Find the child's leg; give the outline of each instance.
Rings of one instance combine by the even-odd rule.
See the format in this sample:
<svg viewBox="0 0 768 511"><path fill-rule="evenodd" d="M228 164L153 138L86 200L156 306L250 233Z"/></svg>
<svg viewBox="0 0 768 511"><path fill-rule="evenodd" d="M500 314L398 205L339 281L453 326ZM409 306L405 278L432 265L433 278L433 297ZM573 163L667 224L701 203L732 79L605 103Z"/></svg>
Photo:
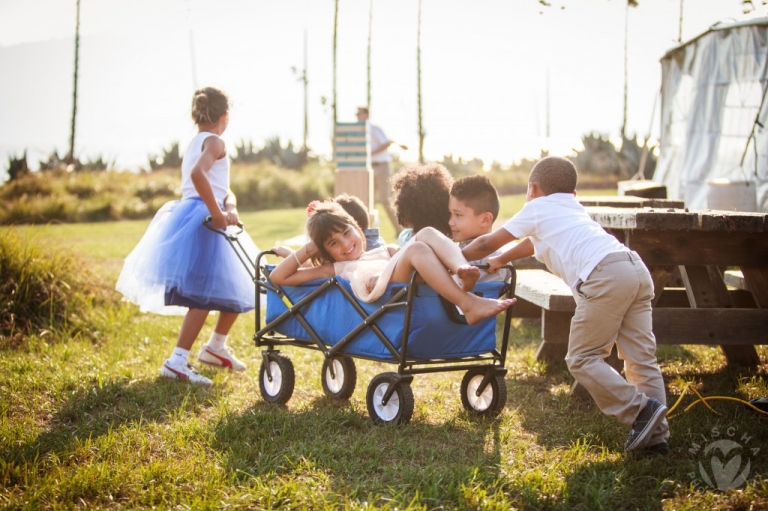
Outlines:
<svg viewBox="0 0 768 511"><path fill-rule="evenodd" d="M625 374L628 382L636 386L638 390L666 405L666 394L662 374L657 362L655 337L652 331L652 314L651 301L654 295L652 280L644 264L638 259L636 266L640 282L640 288L636 299L630 306L626 313L617 338L617 345L619 357L625 361ZM669 436L669 425L665 418L652 435L647 445L655 445L668 440Z"/></svg>
<svg viewBox="0 0 768 511"><path fill-rule="evenodd" d="M238 313L226 312L220 312L214 329L208 342L201 346L198 356L198 362L216 367L221 367L241 371L246 369L245 364L236 357L226 345L227 336L232 326L239 315Z"/></svg>
<svg viewBox="0 0 768 511"><path fill-rule="evenodd" d="M461 287L466 291L472 291L481 275L479 269L471 266L466 259L458 245L434 228L428 227L419 231L414 237L416 241L420 241L429 246L440 261L446 268L455 274L460 278L462 283Z"/></svg>
<svg viewBox="0 0 768 511"><path fill-rule="evenodd" d="M220 312L215 326L214 331L218 334L225 336L227 336L231 328L239 315L238 313L224 312Z"/></svg>
<svg viewBox="0 0 768 511"><path fill-rule="evenodd" d="M569 370L577 381L585 387L603 413L615 417L626 426L631 426L649 398L628 382L604 360L609 355L624 320L624 316L638 292L639 285L636 277L632 278L635 271L627 256L626 260L605 264L599 264L585 282L581 285L575 313L571 323L568 352L566 359Z"/></svg>
<svg viewBox="0 0 768 511"><path fill-rule="evenodd" d="M176 347L188 350L190 350L201 330L209 313L209 310L196 309L190 308L187 313L182 323L177 341Z"/></svg>
<svg viewBox="0 0 768 511"><path fill-rule="evenodd" d="M413 269L417 270L426 283L447 300L461 308L469 324L474 324L484 319L498 314L513 304L516 299L500 300L486 299L465 291L457 285L433 250L427 245L421 242L414 241L402 249L403 253L400 255L390 280L397 282L407 282L410 278Z"/></svg>

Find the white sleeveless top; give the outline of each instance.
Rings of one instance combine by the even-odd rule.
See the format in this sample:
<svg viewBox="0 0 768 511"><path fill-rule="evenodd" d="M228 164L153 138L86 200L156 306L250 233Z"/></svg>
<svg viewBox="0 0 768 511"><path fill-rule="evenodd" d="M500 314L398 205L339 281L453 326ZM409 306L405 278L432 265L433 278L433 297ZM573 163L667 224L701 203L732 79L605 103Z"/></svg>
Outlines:
<svg viewBox="0 0 768 511"><path fill-rule="evenodd" d="M182 190L182 200L193 197L200 197L191 178L191 171L195 164L201 156L203 143L208 137L217 136L213 133L207 132L200 132L193 139L189 145L183 158L181 167L182 175L181 192ZM229 160L227 156L215 161L206 174L212 188L216 201L222 205L229 192Z"/></svg>

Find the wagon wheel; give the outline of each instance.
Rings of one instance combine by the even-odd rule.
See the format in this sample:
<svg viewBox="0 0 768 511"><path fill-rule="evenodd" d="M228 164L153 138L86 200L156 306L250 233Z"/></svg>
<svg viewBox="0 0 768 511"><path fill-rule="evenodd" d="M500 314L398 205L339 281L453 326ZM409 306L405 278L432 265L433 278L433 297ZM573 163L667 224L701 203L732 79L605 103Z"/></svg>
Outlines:
<svg viewBox="0 0 768 511"><path fill-rule="evenodd" d="M357 376L356 371L356 367L353 359L345 356L326 358L323 363L321 375L323 391L329 398L342 400L349 399L352 395L355 389ZM333 374L331 374L331 366L333 369Z"/></svg>
<svg viewBox="0 0 768 511"><path fill-rule="evenodd" d="M503 375L497 374L493 375L482 393L478 395L477 391L488 370L481 368L472 368L467 371L462 379L461 390L461 398L462 404L467 411L476 416L496 416L502 411L506 403L507 395L506 385Z"/></svg>
<svg viewBox="0 0 768 511"><path fill-rule="evenodd" d="M412 416L414 408L414 401L410 381L401 381L397 374L389 372L380 374L374 377L369 384L367 392L367 406L369 414L374 423L378 425L391 424L405 424L409 422ZM387 403L383 403L383 397L391 385L397 386Z"/></svg>
<svg viewBox="0 0 768 511"><path fill-rule="evenodd" d="M278 353L271 352L266 354L259 371L259 386L261 394L264 400L271 403L285 404L290 398L293 392L295 383L295 377L293 365L290 359ZM269 363L269 374L267 371L266 363Z"/></svg>

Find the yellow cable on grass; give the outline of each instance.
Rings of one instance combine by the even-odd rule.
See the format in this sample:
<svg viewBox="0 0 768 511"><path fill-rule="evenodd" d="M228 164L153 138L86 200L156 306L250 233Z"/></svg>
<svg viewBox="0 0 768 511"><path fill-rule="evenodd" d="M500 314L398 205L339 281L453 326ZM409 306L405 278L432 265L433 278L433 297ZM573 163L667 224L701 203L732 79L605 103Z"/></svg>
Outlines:
<svg viewBox="0 0 768 511"><path fill-rule="evenodd" d="M745 405L763 415L768 415L768 412L761 410L749 402L738 398L723 396L716 396L704 397L692 387L692 383L688 382L684 388L682 393L675 403L667 412L667 418L671 420L674 416L671 415L681 402L686 393L690 390L692 392L699 398L687 406L683 411L683 413L687 411L700 402L716 415L721 415L706 402L710 400L725 400L734 401Z"/></svg>

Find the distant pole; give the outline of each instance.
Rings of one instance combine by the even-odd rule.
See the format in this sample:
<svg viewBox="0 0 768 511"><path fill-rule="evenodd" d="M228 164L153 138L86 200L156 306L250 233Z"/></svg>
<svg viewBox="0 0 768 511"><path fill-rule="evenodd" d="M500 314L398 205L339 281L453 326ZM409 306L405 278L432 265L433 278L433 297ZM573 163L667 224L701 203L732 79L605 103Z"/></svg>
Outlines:
<svg viewBox="0 0 768 511"><path fill-rule="evenodd" d="M419 162L424 163L423 147L424 143L425 134L423 126L422 109L421 75L421 60L420 39L420 35L422 4L421 0L419 0L418 5L417 45L417 90L418 112L418 125L419 147Z"/></svg>
<svg viewBox="0 0 768 511"><path fill-rule="evenodd" d="M194 39L191 16L191 7L188 0L187 2L187 17L189 25L189 47L191 63L191 70L193 86L193 90L198 90L198 85L196 63L195 48Z"/></svg>
<svg viewBox="0 0 768 511"><path fill-rule="evenodd" d="M77 102L78 74L79 62L79 37L80 15L80 0L76 0L76 22L75 45L74 77L73 92L73 102L71 128L69 150L67 158L67 163L71 164L74 163L74 155L75 133L76 122Z"/></svg>
<svg viewBox="0 0 768 511"><path fill-rule="evenodd" d="M335 0L334 24L333 37L333 88L332 111L333 120L332 133L332 138L334 150L334 160L335 158L335 132L337 121L337 38L338 16L338 8L339 4L338 0Z"/></svg>
<svg viewBox="0 0 768 511"><path fill-rule="evenodd" d="M683 14L683 0L680 0L680 4L679 25L679 29L678 42L682 42L682 34Z"/></svg>
<svg viewBox="0 0 768 511"><path fill-rule="evenodd" d="M370 110L371 104L371 52L372 30L372 16L373 0L370 0L369 7L369 31L368 35L367 58L367 101L366 105Z"/></svg>
<svg viewBox="0 0 768 511"><path fill-rule="evenodd" d="M547 67L546 74L546 131L546 135L547 143L549 143L550 133L550 80L549 67Z"/></svg>
<svg viewBox="0 0 768 511"><path fill-rule="evenodd" d="M304 65L302 77L304 88L304 119L303 142L303 148L307 150L308 126L308 85L307 62L307 31L305 27L304 32Z"/></svg>
<svg viewBox="0 0 768 511"><path fill-rule="evenodd" d="M193 32L190 27L189 34L189 43L191 63L191 69L193 85L193 89L196 90L198 89L198 84L196 67L195 48Z"/></svg>
<svg viewBox="0 0 768 511"><path fill-rule="evenodd" d="M627 0L625 8L624 58L624 90L623 119L621 128L622 144L625 137L627 120L628 102L628 22L629 10L632 0Z"/></svg>

